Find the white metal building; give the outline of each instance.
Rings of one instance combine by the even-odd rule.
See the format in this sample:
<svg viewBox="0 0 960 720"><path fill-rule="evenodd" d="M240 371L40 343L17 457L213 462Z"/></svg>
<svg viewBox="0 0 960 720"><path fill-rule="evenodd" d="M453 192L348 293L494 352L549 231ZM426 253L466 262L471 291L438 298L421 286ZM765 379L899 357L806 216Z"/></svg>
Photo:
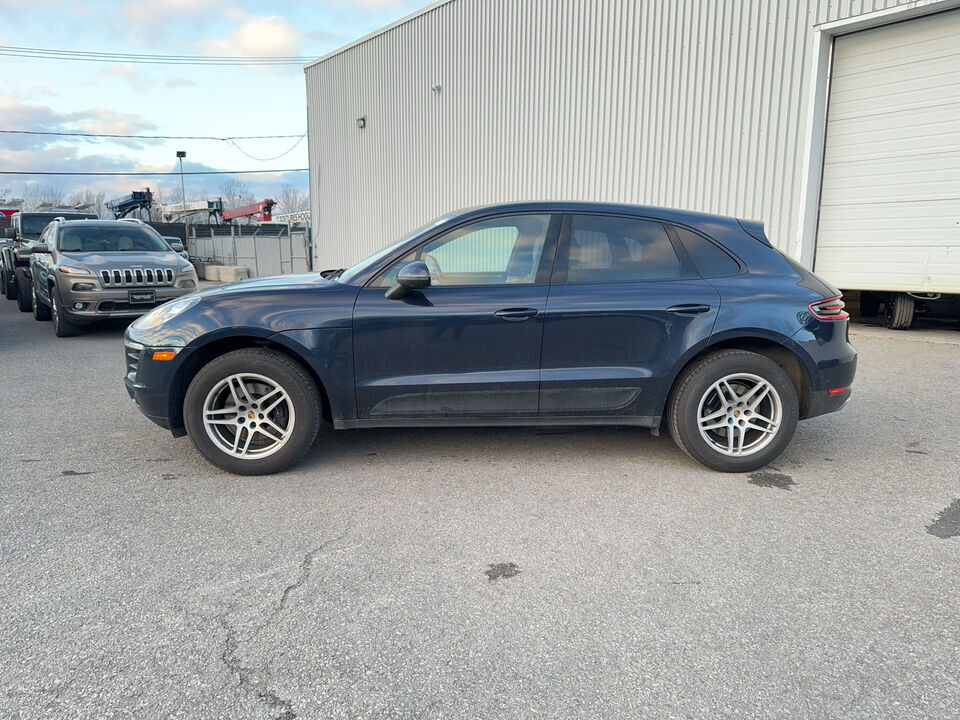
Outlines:
<svg viewBox="0 0 960 720"><path fill-rule="evenodd" d="M318 267L346 266L439 215L463 207L501 201L539 199L603 200L685 208L763 220L772 241L843 288L960 292L960 0L444 0L306 66L309 125L311 200Z"/></svg>

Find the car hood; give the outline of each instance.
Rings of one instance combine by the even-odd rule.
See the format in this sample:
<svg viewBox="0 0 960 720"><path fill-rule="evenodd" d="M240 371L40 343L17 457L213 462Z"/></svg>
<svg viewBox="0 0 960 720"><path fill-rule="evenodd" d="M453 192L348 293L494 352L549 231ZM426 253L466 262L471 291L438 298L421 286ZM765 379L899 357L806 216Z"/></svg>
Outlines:
<svg viewBox="0 0 960 720"><path fill-rule="evenodd" d="M172 251L166 252L154 252L92 253L79 253L61 252L60 257L72 264L80 265L96 271L141 267L146 268L153 268L160 267L176 269L182 264L182 258Z"/></svg>
<svg viewBox="0 0 960 720"><path fill-rule="evenodd" d="M148 346L184 347L227 336L264 337L292 330L308 330L352 327L353 305L361 288L328 280L315 273L254 279L205 289L181 298L190 306L171 317L163 311L163 306L145 315L127 329L127 338Z"/></svg>
<svg viewBox="0 0 960 720"><path fill-rule="evenodd" d="M307 273L303 274L272 276L245 280L233 283L219 285L201 290L197 294L206 298L213 298L226 295L258 293L264 291L272 292L287 289L295 290L306 287L329 288L340 285L324 278L317 273Z"/></svg>

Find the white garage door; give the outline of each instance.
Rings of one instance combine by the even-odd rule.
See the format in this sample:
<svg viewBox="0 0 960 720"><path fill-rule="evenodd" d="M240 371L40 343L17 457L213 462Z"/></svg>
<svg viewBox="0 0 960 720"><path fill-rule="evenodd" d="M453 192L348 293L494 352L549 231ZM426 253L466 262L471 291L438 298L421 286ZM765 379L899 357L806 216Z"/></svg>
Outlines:
<svg viewBox="0 0 960 720"><path fill-rule="evenodd" d="M835 40L815 268L816 272L842 289L960 292L960 9L840 37Z"/></svg>

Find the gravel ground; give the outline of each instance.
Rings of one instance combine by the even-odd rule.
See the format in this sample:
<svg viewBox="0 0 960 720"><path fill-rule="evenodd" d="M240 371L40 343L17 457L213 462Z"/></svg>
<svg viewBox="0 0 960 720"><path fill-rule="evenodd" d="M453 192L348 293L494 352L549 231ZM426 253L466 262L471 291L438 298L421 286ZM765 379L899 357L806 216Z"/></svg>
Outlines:
<svg viewBox="0 0 960 720"><path fill-rule="evenodd" d="M717 475L687 460L670 441L637 429L470 429L325 432L314 451L293 471L265 479L232 477L205 463L186 439L175 440L141 416L122 389L122 326L99 327L78 338L57 340L50 327L0 300L2 506L0 515L0 718L876 718L960 718L960 446L957 422L960 332L951 324L903 334L857 324L852 338L862 357L853 399L844 412L802 423L792 444L775 465L749 475Z"/></svg>

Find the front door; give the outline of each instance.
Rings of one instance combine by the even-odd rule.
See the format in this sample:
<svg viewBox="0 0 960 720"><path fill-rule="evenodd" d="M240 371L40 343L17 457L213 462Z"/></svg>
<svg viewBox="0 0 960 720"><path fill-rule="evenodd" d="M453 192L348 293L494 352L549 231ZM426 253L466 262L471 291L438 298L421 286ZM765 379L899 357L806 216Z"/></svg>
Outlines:
<svg viewBox="0 0 960 720"><path fill-rule="evenodd" d="M719 308L719 293L680 259L664 226L656 221L625 217L586 214L565 216L544 330L540 411L543 416L584 415L618 417L652 417L660 414L667 390L666 378L686 349L709 337Z"/></svg>
<svg viewBox="0 0 960 720"><path fill-rule="evenodd" d="M358 416L369 419L462 417L466 416L513 417L537 414L539 393L539 368L548 286L560 216L545 214L520 214L473 221L425 242L367 284L358 297L354 315L354 354ZM401 266L421 259L431 271L431 287L392 300L385 297Z"/></svg>

